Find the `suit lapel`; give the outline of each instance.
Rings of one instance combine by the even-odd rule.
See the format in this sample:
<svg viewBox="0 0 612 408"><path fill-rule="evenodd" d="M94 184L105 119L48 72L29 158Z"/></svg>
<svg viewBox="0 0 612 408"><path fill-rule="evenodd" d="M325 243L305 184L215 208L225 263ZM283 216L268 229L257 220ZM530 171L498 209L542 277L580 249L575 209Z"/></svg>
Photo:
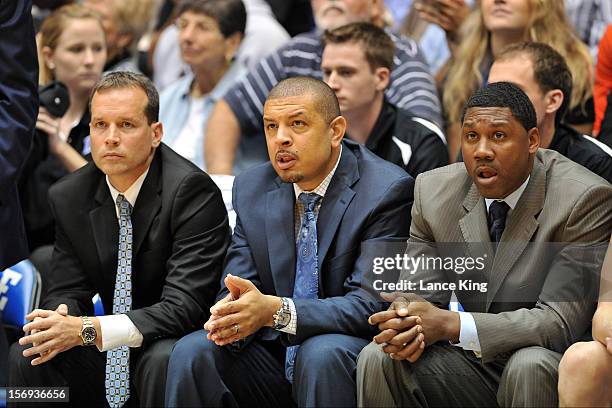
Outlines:
<svg viewBox="0 0 612 408"><path fill-rule="evenodd" d="M266 204L265 227L268 249L269 262L276 292L280 296L291 297L293 293L296 260L295 253L294 214L295 196L292 184L288 183L282 183L278 177L275 181L278 187L266 193Z"/></svg>
<svg viewBox="0 0 612 408"><path fill-rule="evenodd" d="M520 257L538 228L539 224L536 218L543 208L545 198L546 182L546 174L543 164L536 158L528 185L519 200L515 209L509 212L505 229L491 270L487 295L487 310L488 310L496 294L508 273Z"/></svg>
<svg viewBox="0 0 612 408"><path fill-rule="evenodd" d="M150 166L149 171L143 183L134 206L131 218L132 220L134 240L133 247L133 256L137 255L144 240L147 235L152 222L155 217L158 213L161 207L161 193L162 181L161 156L161 147L156 150L155 156Z"/></svg>
<svg viewBox="0 0 612 408"><path fill-rule="evenodd" d="M462 234L472 256L476 257L483 256L483 250L489 259L493 259L493 253L488 228L486 208L483 197L481 197L475 184L472 184L470 189L464 200L463 207L467 212L465 216L460 219L459 223Z"/></svg>
<svg viewBox="0 0 612 408"><path fill-rule="evenodd" d="M95 200L97 204L89 213L89 217L99 259L103 274L109 271L116 271L118 239L119 229L116 214L115 206L103 174L95 195Z"/></svg>
<svg viewBox="0 0 612 408"><path fill-rule="evenodd" d="M459 224L467 249L468 255L473 259L485 257L485 267L484 271L473 270L457 277L463 280L467 280L471 279L476 282L486 282L487 278L486 271L490 270L494 257L493 249L490 241L485 204L475 184L472 184L470 189L463 202L463 207L467 212L464 217L460 219ZM486 295L479 292L470 293L469 298L463 298L461 290L457 295L461 303L467 306L467 310L479 312L484 312L486 305Z"/></svg>
<svg viewBox="0 0 612 408"><path fill-rule="evenodd" d="M355 194L351 187L359 180L359 174L357 166L357 160L355 156L345 143L342 150L342 155L340 161L322 202L317 221L318 259L319 271L322 271L322 265L344 214ZM319 273L319 283L321 288L321 277Z"/></svg>

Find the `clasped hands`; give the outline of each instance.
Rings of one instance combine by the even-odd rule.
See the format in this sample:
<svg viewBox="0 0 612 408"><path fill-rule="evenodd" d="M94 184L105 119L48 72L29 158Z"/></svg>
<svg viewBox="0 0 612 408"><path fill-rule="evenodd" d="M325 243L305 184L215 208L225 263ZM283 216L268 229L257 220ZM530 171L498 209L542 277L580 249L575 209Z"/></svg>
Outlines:
<svg viewBox="0 0 612 408"><path fill-rule="evenodd" d="M377 325L380 333L374 337L374 341L382 346L382 350L396 360L407 360L414 363L421 356L426 346L442 340L459 341L460 321L457 313L441 309L413 293L396 293L382 293L381 296L385 301L392 302L388 310L373 314L368 320L371 325Z"/></svg>
<svg viewBox="0 0 612 408"><path fill-rule="evenodd" d="M19 339L19 345L31 344L33 346L23 351L23 356L27 357L39 355L30 362L34 366L39 365L50 360L60 353L70 349L75 346L82 345L82 341L79 335L82 327L82 321L80 317L72 316L68 315L68 307L64 304L60 304L55 311L50 310L36 309L26 316L26 319L32 321L23 326L23 331L31 333Z"/></svg>
<svg viewBox="0 0 612 408"><path fill-rule="evenodd" d="M223 280L230 293L210 308L211 316L204 325L204 329L208 332L206 337L220 346L232 343L247 337L265 326L272 327L273 323L273 316L281 306L281 301L279 297L262 294L256 286L248 280L229 274Z"/></svg>

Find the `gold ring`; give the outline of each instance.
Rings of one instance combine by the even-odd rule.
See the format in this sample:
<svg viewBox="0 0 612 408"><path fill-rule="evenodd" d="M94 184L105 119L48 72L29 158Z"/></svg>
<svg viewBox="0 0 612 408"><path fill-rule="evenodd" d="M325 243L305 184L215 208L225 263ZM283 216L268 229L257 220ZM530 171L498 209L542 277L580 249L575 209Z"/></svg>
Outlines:
<svg viewBox="0 0 612 408"><path fill-rule="evenodd" d="M235 330L235 334L238 334L239 330L239 325L237 324L234 325Z"/></svg>

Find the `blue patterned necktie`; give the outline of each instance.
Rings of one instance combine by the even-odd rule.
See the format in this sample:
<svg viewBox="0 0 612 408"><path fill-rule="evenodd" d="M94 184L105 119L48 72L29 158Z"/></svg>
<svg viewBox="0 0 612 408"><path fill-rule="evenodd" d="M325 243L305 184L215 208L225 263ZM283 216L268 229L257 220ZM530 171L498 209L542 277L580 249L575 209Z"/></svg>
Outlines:
<svg viewBox="0 0 612 408"><path fill-rule="evenodd" d="M113 306L112 311L114 315L123 314L131 310L131 277L132 255L132 225L130 215L133 208L123 195L119 194L116 201L119 211L119 227L120 231L119 238L118 263L115 286L113 297ZM129 347L124 345L107 352L105 379L106 397L110 407L122 407L129 398Z"/></svg>
<svg viewBox="0 0 612 408"><path fill-rule="evenodd" d="M304 212L296 243L296 271L293 298L302 299L318 299L318 283L317 230L317 217L314 211L317 203L322 197L314 193L301 193L298 198L304 207ZM286 356L285 371L286 377L289 382L293 382L293 373L297 352L300 346L292 346L287 348Z"/></svg>

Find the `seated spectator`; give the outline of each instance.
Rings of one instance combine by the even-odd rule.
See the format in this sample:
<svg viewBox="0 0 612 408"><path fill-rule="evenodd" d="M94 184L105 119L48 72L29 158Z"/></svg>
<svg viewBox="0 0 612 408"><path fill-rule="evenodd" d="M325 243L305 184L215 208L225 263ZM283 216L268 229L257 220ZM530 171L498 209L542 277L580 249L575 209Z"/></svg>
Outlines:
<svg viewBox="0 0 612 408"><path fill-rule="evenodd" d="M599 55L595 72L594 98L595 112L595 122L593 128L593 134L598 135L600 131L602 122L606 111L608 96L612 88L612 23L608 28L601 40L599 47Z"/></svg>
<svg viewBox="0 0 612 408"><path fill-rule="evenodd" d="M593 341L576 343L566 351L560 363L559 370L559 382L558 386L560 407L603 407L612 405L612 357L612 245L608 250L601 273L600 294L598 306L592 321L592 335Z"/></svg>
<svg viewBox="0 0 612 408"><path fill-rule="evenodd" d="M40 307L25 317L31 321L23 327L29 333L10 349L10 386L68 386L70 403L75 406L120 407L129 399L129 406L163 406L167 361L175 341L203 324L218 288L223 259L229 242L229 228L220 192L205 173L161 143L163 128L158 119L158 95L151 81L139 73L119 72L106 75L93 89L91 103L91 142L93 161L54 185L50 192L50 204L56 220L57 229L47 298ZM93 317L92 295L99 292L107 315Z"/></svg>
<svg viewBox="0 0 612 408"><path fill-rule="evenodd" d="M457 35L459 28L474 6L474 0L438 0L434 2L426 0L412 0L412 7L402 23L402 32L409 36L416 30L421 33L419 43L434 73L444 69L451 55L449 47L457 47L459 39ZM406 0L393 0L397 3L403 2Z"/></svg>
<svg viewBox="0 0 612 408"><path fill-rule="evenodd" d="M139 72L136 49L137 43L146 30L156 11L155 0L83 0L84 6L99 13L105 31L108 54L104 72L122 71Z"/></svg>
<svg viewBox="0 0 612 408"><path fill-rule="evenodd" d="M548 407L557 406L557 368L563 352L587 332L594 309L596 279L587 279L595 275L592 243L607 244L612 227L612 186L583 167L551 150L540 149L535 110L528 97L514 84L499 81L479 90L468 100L462 120L462 150L465 163L458 163L422 174L416 181L412 220L406 256L445 258L451 242L458 246L460 255L483 265L466 269L420 266L402 273L401 279L417 283L417 290L383 295L384 299L393 302L389 310L371 315L370 322L381 331L359 355L357 373L358 401L359 406L539 406ZM447 286L429 290L428 285L456 284L455 294L465 311L457 312L448 309L453 290ZM471 286L461 285L464 279Z"/></svg>
<svg viewBox="0 0 612 408"><path fill-rule="evenodd" d="M224 284L205 329L184 337L175 345L168 369L166 406L281 406L332 407L355 406L355 360L361 348L367 344L372 332L367 322L367 315L381 309L377 299L364 289L369 268L361 251L362 246L389 239L404 241L410 220L413 179L399 168L379 158L357 143L342 141L346 126L333 91L321 81L308 77L293 77L280 82L272 89L264 106L264 126L270 161L237 176L234 188L234 205L237 215L237 223L225 263Z"/></svg>
<svg viewBox="0 0 612 408"><path fill-rule="evenodd" d="M394 43L384 30L369 23L352 23L327 32L323 36L324 48L321 65L324 80L334 91L339 101L341 112L347 121L347 137L364 145L380 157L401 167L414 177L422 172L448 164L448 155L443 134L436 124L417 117L410 112L397 107L386 100L384 92L388 85L391 71L393 67Z"/></svg>
<svg viewBox="0 0 612 408"><path fill-rule="evenodd" d="M165 143L177 152L201 168L205 170L204 155L205 124L215 102L223 97L225 93L246 71L243 65L235 61L235 56L244 36L246 19L246 12L242 0L183 0L177 10L176 25L179 31L179 38L182 59L190 66L192 72L165 89L160 96L160 119L164 124L166 136Z"/></svg>
<svg viewBox="0 0 612 408"><path fill-rule="evenodd" d="M539 1L523 0L510 1L482 0L479 7L475 8L461 27L459 46L453 52L453 58L444 81L442 95L447 124L446 133L451 160L457 157L460 146L460 128L459 119L466 100L475 89L487 84L490 66L504 48L510 44L525 41L537 41L550 45L564 57L571 72L574 82L566 123L575 126L581 125L579 131L584 134L591 134L592 119L569 118L587 109L587 102L592 98L592 63L588 49L577 36L565 15L563 2L559 0L543 0Z"/></svg>
<svg viewBox="0 0 612 408"><path fill-rule="evenodd" d="M253 67L264 57L286 43L289 39L289 35L276 19L270 7L265 0L243 0L247 15L245 32L242 44L236 54L236 62L249 68ZM152 50L153 78L156 85L160 91L189 72L189 66L182 61L179 44L179 31L177 25L173 24L165 27L159 32L158 37ZM173 61L173 64L168 64L167 61ZM177 6L181 3L177 1Z"/></svg>
<svg viewBox="0 0 612 408"><path fill-rule="evenodd" d="M54 223L48 202L48 191L51 185L67 174L85 165L90 152L88 99L92 89L101 76L107 53L104 38L104 33L98 15L78 4L61 7L52 13L43 23L39 39L40 83L45 86L54 80L59 81L66 86L69 96L69 107L62 117L55 117L44 107L40 107L32 148L20 178L19 187L30 251L53 244L55 237ZM50 249L41 251L41 259L34 255L33 260L38 268L47 269Z"/></svg>
<svg viewBox="0 0 612 408"><path fill-rule="evenodd" d="M267 160L259 121L266 95L277 82L285 78L302 75L322 79L320 67L322 48L319 30L295 37L286 45L263 60L244 78L229 91L224 99L216 104L208 122L205 155L207 170L213 174L231 174L234 169L241 170L255 162ZM390 102L409 110L415 115L441 125L440 107L433 81L428 71L428 67L415 42L389 33L396 46L395 62L397 67L391 75L391 83L386 92ZM331 29L351 22L366 21L382 26L382 0L311 0L316 19L318 30ZM237 151L248 157L245 162L235 158L240 137L250 138L255 146L247 152Z"/></svg>
<svg viewBox="0 0 612 408"><path fill-rule="evenodd" d="M608 25L612 23L612 2L605 0L564 0L567 16L581 40L587 45L592 55L593 61L597 61L598 50L600 41Z"/></svg>
<svg viewBox="0 0 612 408"><path fill-rule="evenodd" d="M562 123L572 92L572 75L562 56L547 44L524 42L510 45L500 53L491 67L488 83L501 82L511 82L517 85L527 94L535 108L537 119L537 125L540 135L540 147L554 150L612 182L612 149L593 138L582 135L572 128Z"/></svg>

